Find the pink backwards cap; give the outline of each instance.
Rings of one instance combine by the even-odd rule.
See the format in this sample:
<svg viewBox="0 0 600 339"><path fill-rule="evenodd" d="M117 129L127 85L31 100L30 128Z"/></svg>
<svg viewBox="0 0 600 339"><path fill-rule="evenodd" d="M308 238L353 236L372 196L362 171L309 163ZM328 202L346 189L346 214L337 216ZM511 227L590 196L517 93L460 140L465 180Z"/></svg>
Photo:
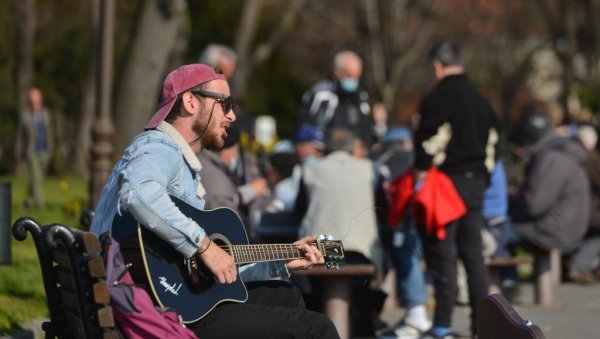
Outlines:
<svg viewBox="0 0 600 339"><path fill-rule="evenodd" d="M171 72L166 77L163 85L159 103L159 107L144 129L152 129L157 127L167 116L173 107L179 94L183 93L190 89L207 82L218 79L222 80L226 80L224 75L216 72L213 68L203 64L191 64L182 66Z"/></svg>

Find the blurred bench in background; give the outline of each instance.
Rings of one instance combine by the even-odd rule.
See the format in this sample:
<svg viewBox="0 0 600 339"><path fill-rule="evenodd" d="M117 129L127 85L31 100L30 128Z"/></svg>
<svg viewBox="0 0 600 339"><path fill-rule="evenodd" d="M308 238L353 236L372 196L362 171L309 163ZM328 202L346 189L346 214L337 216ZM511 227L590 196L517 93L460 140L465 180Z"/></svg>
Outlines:
<svg viewBox="0 0 600 339"><path fill-rule="evenodd" d="M534 302L542 306L550 306L554 303L555 295L555 288L559 286L561 282L562 273L561 266L561 252L555 249L550 251L536 250L531 257L500 257L491 259L485 262L489 269L491 281L496 282L500 281L500 272L502 268L509 267L514 267L522 265L533 265L534 283Z"/></svg>
<svg viewBox="0 0 600 339"><path fill-rule="evenodd" d="M339 270L331 269L327 269L325 265L315 266L308 270L302 270L294 271L294 275L318 276L322 278L323 284L323 294L325 301L325 312L335 325L341 339L346 339L350 338L350 308L352 292L352 278L359 276L366 276L371 277L375 275L376 271L376 266L371 264L341 264Z"/></svg>

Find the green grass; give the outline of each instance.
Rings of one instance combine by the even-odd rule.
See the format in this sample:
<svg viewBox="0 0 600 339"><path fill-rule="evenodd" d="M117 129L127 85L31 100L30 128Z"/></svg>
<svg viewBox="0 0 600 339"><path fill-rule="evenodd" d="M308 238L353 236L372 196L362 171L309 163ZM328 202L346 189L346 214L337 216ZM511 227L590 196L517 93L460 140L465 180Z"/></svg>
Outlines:
<svg viewBox="0 0 600 339"><path fill-rule="evenodd" d="M9 333L19 328L19 324L23 324L33 319L47 317L48 313L39 263L34 244L30 236L26 240L21 242L13 238L11 242L12 265L0 265L0 334ZM53 223L61 223L71 226L79 225L79 215L85 204L87 197L87 180L73 177L65 178L48 178L44 184L44 189L46 201L46 209L37 211L28 211L23 208L23 203L25 199L27 182L25 178L11 177L0 177L0 183L11 183L12 221L11 225L0 225L0 227L12 227L12 223L20 217L28 216L33 218L42 224Z"/></svg>

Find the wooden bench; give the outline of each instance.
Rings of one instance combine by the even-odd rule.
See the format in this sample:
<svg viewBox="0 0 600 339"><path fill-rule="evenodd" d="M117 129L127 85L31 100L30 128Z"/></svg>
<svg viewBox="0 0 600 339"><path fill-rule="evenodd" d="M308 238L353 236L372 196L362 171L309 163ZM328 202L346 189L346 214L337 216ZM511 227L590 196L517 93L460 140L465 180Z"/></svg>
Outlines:
<svg viewBox="0 0 600 339"><path fill-rule="evenodd" d="M488 270L490 277L490 282L493 284L498 284L501 279L501 273L502 269L509 267L517 267L523 265L533 265L534 259L531 257L517 256L512 257L505 257L485 258L485 263L488 268Z"/></svg>
<svg viewBox="0 0 600 339"><path fill-rule="evenodd" d="M559 250L554 249L550 251L539 251L534 254L534 266L535 288L535 302L540 305L546 307L553 305L555 297L555 289L560 285L562 275L561 264L561 254Z"/></svg>
<svg viewBox="0 0 600 339"><path fill-rule="evenodd" d="M532 257L504 257L494 258L486 261L490 274L491 281L499 281L500 268L518 266L527 264L533 265L534 273L534 302L545 307L551 306L554 302L555 288L559 286L561 281L561 254L559 250L544 251L538 250L534 252Z"/></svg>
<svg viewBox="0 0 600 339"><path fill-rule="evenodd" d="M109 303L109 293L105 278L105 270L104 261L101 255L101 245L96 235L71 228L64 225L54 224L43 226L31 218L21 218L13 224L12 232L14 237L21 242L27 238L27 232L31 233L37 252L41 268L43 280L51 321L41 324L47 338L101 338L106 339L121 338L120 334L116 327L111 307Z"/></svg>
<svg viewBox="0 0 600 339"><path fill-rule="evenodd" d="M375 265L369 264L341 264L339 270L333 269L328 269L324 266L315 266L308 270L303 270L295 271L293 275L317 276L322 277L323 283L323 290L325 302L325 312L335 325L341 339L346 339L350 338L350 308L352 292L352 278L359 276L366 276L371 277L375 275L376 271Z"/></svg>

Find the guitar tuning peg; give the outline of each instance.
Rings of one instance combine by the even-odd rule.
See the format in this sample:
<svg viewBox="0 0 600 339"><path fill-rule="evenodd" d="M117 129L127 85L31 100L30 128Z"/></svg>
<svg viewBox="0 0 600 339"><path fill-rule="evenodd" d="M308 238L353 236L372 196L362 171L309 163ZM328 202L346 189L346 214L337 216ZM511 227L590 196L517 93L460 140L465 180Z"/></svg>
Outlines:
<svg viewBox="0 0 600 339"><path fill-rule="evenodd" d="M333 269L338 270L340 269L339 264L340 263L328 262L325 264L327 269Z"/></svg>

